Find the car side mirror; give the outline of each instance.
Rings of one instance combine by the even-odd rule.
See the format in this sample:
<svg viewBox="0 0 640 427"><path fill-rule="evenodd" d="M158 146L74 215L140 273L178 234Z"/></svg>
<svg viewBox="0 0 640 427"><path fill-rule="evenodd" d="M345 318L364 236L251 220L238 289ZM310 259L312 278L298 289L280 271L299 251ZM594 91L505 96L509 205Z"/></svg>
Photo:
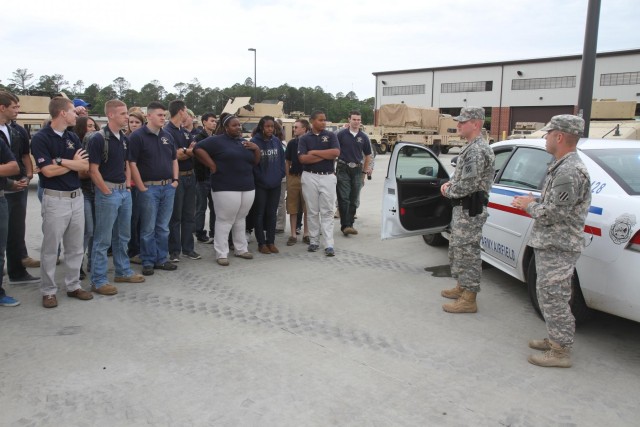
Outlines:
<svg viewBox="0 0 640 427"><path fill-rule="evenodd" d="M434 176L433 173L433 167L431 166L423 166L425 167L420 168L418 172L418 174L428 176Z"/></svg>

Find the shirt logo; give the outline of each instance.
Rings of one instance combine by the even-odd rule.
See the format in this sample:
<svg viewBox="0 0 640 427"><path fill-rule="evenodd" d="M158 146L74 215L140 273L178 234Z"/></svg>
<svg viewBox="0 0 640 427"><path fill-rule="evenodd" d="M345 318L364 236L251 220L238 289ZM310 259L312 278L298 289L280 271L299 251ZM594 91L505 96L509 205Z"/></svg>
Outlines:
<svg viewBox="0 0 640 427"><path fill-rule="evenodd" d="M169 144L169 142L168 138L164 137L161 137L161 140L162 144L167 145Z"/></svg>
<svg viewBox="0 0 640 427"><path fill-rule="evenodd" d="M356 140L358 143L362 143L363 142L362 137L357 137Z"/></svg>
<svg viewBox="0 0 640 427"><path fill-rule="evenodd" d="M75 149L73 142L70 140L68 139L64 142L66 142L67 148L68 149L73 149L71 150Z"/></svg>
<svg viewBox="0 0 640 427"><path fill-rule="evenodd" d="M124 140L123 143L122 142L124 150L127 150L127 144Z"/></svg>
<svg viewBox="0 0 640 427"><path fill-rule="evenodd" d="M321 139L321 140L323 143L328 142L328 138L329 139L327 136L323 136Z"/></svg>

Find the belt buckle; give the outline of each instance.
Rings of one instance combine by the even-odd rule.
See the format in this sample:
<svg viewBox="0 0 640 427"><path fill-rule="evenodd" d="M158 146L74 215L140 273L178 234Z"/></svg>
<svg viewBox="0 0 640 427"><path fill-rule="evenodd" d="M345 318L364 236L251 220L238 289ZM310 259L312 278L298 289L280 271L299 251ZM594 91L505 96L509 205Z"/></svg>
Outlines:
<svg viewBox="0 0 640 427"><path fill-rule="evenodd" d="M347 162L347 166L351 168L354 168L358 165L354 162L349 162L348 164Z"/></svg>
<svg viewBox="0 0 640 427"><path fill-rule="evenodd" d="M71 192L70 193L70 198L72 199L76 198L77 194L77 191L73 191Z"/></svg>

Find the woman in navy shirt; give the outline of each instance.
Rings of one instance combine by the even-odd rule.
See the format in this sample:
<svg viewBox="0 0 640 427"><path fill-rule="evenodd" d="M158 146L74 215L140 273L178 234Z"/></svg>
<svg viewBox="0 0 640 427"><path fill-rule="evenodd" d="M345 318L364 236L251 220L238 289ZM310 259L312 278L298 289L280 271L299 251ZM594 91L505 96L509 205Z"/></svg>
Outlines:
<svg viewBox="0 0 640 427"><path fill-rule="evenodd" d="M200 162L211 170L211 188L216 217L214 241L214 247L218 264L225 266L229 265L228 256L229 246L227 237L231 229L235 250L235 256L250 260L254 256L249 252L245 232L245 219L253 203L255 196L255 186L253 174L253 167L260 163L261 153L257 145L242 138L242 129L238 118L233 115L222 115L220 120L216 135L206 138L195 145L194 154Z"/></svg>
<svg viewBox="0 0 640 427"><path fill-rule="evenodd" d="M259 148L261 152L260 163L253 168L256 188L255 199L255 232L259 247L259 252L265 254L278 253L279 251L275 245L276 216L281 192L281 182L285 175L284 151L280 139L274 135L275 127L275 119L271 116L264 116L260 120L251 139Z"/></svg>

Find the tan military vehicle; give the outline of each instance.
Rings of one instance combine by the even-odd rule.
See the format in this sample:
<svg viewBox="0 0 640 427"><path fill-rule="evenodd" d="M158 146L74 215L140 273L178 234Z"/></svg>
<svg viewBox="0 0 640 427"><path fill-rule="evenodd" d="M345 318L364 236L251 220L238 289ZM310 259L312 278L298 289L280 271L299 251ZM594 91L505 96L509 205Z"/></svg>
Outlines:
<svg viewBox="0 0 640 427"><path fill-rule="evenodd" d="M34 96L20 95L20 111L16 120L16 122L25 128L32 136L43 127L43 125L50 117L48 109L50 98L46 96Z"/></svg>
<svg viewBox="0 0 640 427"><path fill-rule="evenodd" d="M538 130L544 127L545 123L537 122L516 122L513 129L511 134L506 139L523 139L530 138L533 133Z"/></svg>
<svg viewBox="0 0 640 427"><path fill-rule="evenodd" d="M378 120L379 126L365 126L365 130L378 153L383 154L392 149L395 143L399 141L415 143L425 145L437 153L447 153L451 147L462 147L467 142L457 133L457 124L451 115L441 114L437 108L423 108L411 107L404 104L385 104L378 110Z"/></svg>
<svg viewBox="0 0 640 427"><path fill-rule="evenodd" d="M295 119L286 117L283 108L284 104L281 100L276 103L262 103L250 104L250 97L235 97L237 98L228 100L226 105L222 112L236 115L240 121L243 131L243 137L249 139L252 137L252 132L257 126L260 120L264 116L269 115L282 122L283 130L285 137L285 142L293 138L293 126Z"/></svg>
<svg viewBox="0 0 640 427"><path fill-rule="evenodd" d="M613 139L632 140L640 140L640 121L635 119L636 101L624 101L607 100L603 101L592 101L591 119L589 129L589 138ZM541 138L547 133L539 130L530 135L530 138Z"/></svg>

